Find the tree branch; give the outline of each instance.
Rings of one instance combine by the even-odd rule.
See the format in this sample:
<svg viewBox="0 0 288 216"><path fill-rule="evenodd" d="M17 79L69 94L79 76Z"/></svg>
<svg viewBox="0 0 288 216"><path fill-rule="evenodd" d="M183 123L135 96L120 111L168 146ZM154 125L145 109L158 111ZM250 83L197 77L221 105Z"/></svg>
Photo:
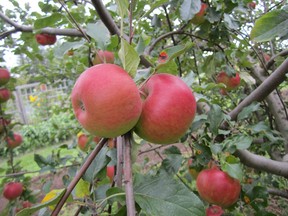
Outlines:
<svg viewBox="0 0 288 216"><path fill-rule="evenodd" d="M286 190L281 190L273 188L268 188L267 190L269 194L278 196L288 199L288 191Z"/></svg>

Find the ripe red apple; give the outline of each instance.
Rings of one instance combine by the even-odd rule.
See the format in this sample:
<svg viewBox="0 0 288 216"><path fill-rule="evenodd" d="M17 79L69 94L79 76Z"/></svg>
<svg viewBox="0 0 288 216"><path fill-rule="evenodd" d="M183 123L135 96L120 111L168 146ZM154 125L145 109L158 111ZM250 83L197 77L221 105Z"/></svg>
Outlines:
<svg viewBox="0 0 288 216"><path fill-rule="evenodd" d="M235 77L229 77L226 72L222 71L217 75L216 80L217 83L222 83L226 85L226 87L221 89L220 92L223 95L227 94L227 90L228 91L232 90L236 88L240 85L241 80L239 74L240 73L236 73Z"/></svg>
<svg viewBox="0 0 288 216"><path fill-rule="evenodd" d="M112 138L126 133L134 127L140 116L142 108L142 103L138 89L132 78L128 74L125 70L118 66L113 64L100 64L89 68L81 74L76 82L71 94L72 104L76 117L80 123L86 130L92 134L101 137Z"/></svg>
<svg viewBox="0 0 288 216"><path fill-rule="evenodd" d="M220 215L224 214L224 212L222 208L220 206L212 205L213 206L209 206L206 210L206 216L222 216Z"/></svg>
<svg viewBox="0 0 288 216"><path fill-rule="evenodd" d="M3 68L0 68L0 86L2 86L8 83L8 82L10 78L10 73L7 69Z"/></svg>
<svg viewBox="0 0 288 216"><path fill-rule="evenodd" d="M109 51L98 50L93 61L93 65L95 65L103 63L109 63L113 64L114 62L114 53Z"/></svg>
<svg viewBox="0 0 288 216"><path fill-rule="evenodd" d="M89 147L88 143L89 139L87 135L86 134L82 134L78 137L78 141L77 144L79 148L83 151L87 151L88 149L88 145Z"/></svg>
<svg viewBox="0 0 288 216"><path fill-rule="evenodd" d="M231 177L226 173L222 171L216 166L209 169L202 170L197 177L196 184L200 197L211 204L214 204L226 208L234 204L238 199L241 189L240 181Z"/></svg>
<svg viewBox="0 0 288 216"><path fill-rule="evenodd" d="M9 100L11 96L11 92L6 88L1 88L0 91L0 103L3 103Z"/></svg>
<svg viewBox="0 0 288 216"><path fill-rule="evenodd" d="M191 22L196 25L198 25L204 22L205 20L204 16L207 8L209 6L205 3L201 3L201 7L199 12L192 18Z"/></svg>
<svg viewBox="0 0 288 216"><path fill-rule="evenodd" d="M106 174L107 176L110 180L110 182L112 182L114 178L115 170L115 166L114 165L112 166L107 166L106 170Z"/></svg>
<svg viewBox="0 0 288 216"><path fill-rule="evenodd" d="M36 34L35 37L37 42L41 45L53 45L56 41L57 40L56 35L53 35L45 33L39 33L41 34Z"/></svg>
<svg viewBox="0 0 288 216"><path fill-rule="evenodd" d="M7 147L12 149L18 147L23 141L23 139L21 135L17 133L13 133L12 137L8 136L5 138L6 144L7 142Z"/></svg>
<svg viewBox="0 0 288 216"><path fill-rule="evenodd" d="M6 199L10 200L14 200L15 199L21 195L23 191L23 187L22 183L18 182L11 182L7 183L4 187L3 191L3 195Z"/></svg>
<svg viewBox="0 0 288 216"><path fill-rule="evenodd" d="M185 82L178 77L170 74L155 74L141 87L140 91L143 97L143 106L141 116L135 127L135 133L142 138L150 142L160 144L169 144L178 141L185 133L191 124L195 116L196 110L196 102L192 90L187 86Z"/></svg>
<svg viewBox="0 0 288 216"><path fill-rule="evenodd" d="M249 2L248 4L248 8L253 9L257 8L256 7L256 3L254 2Z"/></svg>

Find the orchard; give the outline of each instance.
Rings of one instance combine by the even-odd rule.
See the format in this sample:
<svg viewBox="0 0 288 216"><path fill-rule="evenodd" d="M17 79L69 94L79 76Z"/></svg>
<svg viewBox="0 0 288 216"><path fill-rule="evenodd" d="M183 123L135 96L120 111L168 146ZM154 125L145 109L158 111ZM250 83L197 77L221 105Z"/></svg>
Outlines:
<svg viewBox="0 0 288 216"><path fill-rule="evenodd" d="M153 216L288 215L288 111L288 86L287 82L288 64L287 38L288 6L286 1L216 0L117 0L65 1L61 0L33 1L22 1L10 0L0 5L0 159L0 216L53 215L82 215ZM40 119L37 123L27 124L20 121L11 106L19 96L19 85L36 83L38 87L26 94L31 112ZM62 102L49 105L49 99L42 97L53 87L63 81L69 84L58 99ZM48 116L43 120L44 112Z"/></svg>

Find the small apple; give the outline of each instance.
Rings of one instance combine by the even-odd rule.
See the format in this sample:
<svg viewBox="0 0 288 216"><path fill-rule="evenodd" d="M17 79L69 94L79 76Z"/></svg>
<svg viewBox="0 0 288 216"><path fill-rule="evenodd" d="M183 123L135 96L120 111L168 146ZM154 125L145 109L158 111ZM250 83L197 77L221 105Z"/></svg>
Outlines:
<svg viewBox="0 0 288 216"><path fill-rule="evenodd" d="M236 88L240 85L241 80L239 74L240 73L235 73L237 74L233 77L229 77L226 72L222 71L217 75L216 80L217 83L222 83L226 85L226 87L221 89L220 92L222 95L226 95L228 90L229 91L232 90Z"/></svg>
<svg viewBox="0 0 288 216"><path fill-rule="evenodd" d="M1 88L0 91L0 103L3 103L9 100L11 96L11 92L6 88Z"/></svg>
<svg viewBox="0 0 288 216"><path fill-rule="evenodd" d="M209 206L206 210L206 216L220 216L224 214L224 212L222 208L220 206L212 205L213 206Z"/></svg>
<svg viewBox="0 0 288 216"><path fill-rule="evenodd" d="M111 183L112 183L113 179L114 179L115 171L115 166L114 165L112 166L107 166L106 170L106 174L108 178L109 178Z"/></svg>
<svg viewBox="0 0 288 216"><path fill-rule="evenodd" d="M41 34L36 34L35 37L37 42L41 45L51 45L55 44L56 40L57 40L56 35L49 34L45 33L39 33Z"/></svg>
<svg viewBox="0 0 288 216"><path fill-rule="evenodd" d="M113 64L114 62L114 53L109 51L98 50L93 61L93 65L95 65L103 63L109 63Z"/></svg>
<svg viewBox="0 0 288 216"><path fill-rule="evenodd" d="M76 118L87 131L92 134L100 137L113 138L126 133L134 127L140 116L142 108L142 103L138 89L132 78L128 74L125 70L118 66L113 64L100 64L91 67L84 71L77 80L71 94L72 105Z"/></svg>
<svg viewBox="0 0 288 216"><path fill-rule="evenodd" d="M250 2L247 4L248 8L249 8L254 10L256 7L256 3L254 2Z"/></svg>
<svg viewBox="0 0 288 216"><path fill-rule="evenodd" d="M158 144L168 144L176 142L182 137L190 126L196 114L196 101L192 91L186 84L185 82L178 77L170 74L155 74L139 89L143 97L143 106L141 116L135 127L135 133L140 137L146 140L146 141Z"/></svg>
<svg viewBox="0 0 288 216"><path fill-rule="evenodd" d="M86 134L82 134L78 137L78 141L77 144L79 148L83 151L87 151L89 146L88 143L89 139L87 135Z"/></svg>
<svg viewBox="0 0 288 216"><path fill-rule="evenodd" d="M208 8L208 5L205 3L201 3L201 7L199 12L192 18L191 22L196 25L202 24L205 20L204 16L207 8Z"/></svg>
<svg viewBox="0 0 288 216"><path fill-rule="evenodd" d="M11 137L9 136L6 137L5 140L7 144L7 147L12 149L17 147L20 146L23 141L23 139L21 135L17 133L13 133L13 135Z"/></svg>
<svg viewBox="0 0 288 216"><path fill-rule="evenodd" d="M7 84L10 79L10 73L7 69L3 68L0 68L0 86L2 86L6 84Z"/></svg>
<svg viewBox="0 0 288 216"><path fill-rule="evenodd" d="M263 57L265 61L266 62L267 62L271 59L270 55L266 54L268 53L263 53Z"/></svg>
<svg viewBox="0 0 288 216"><path fill-rule="evenodd" d="M211 204L215 204L224 208L227 208L234 204L238 199L241 191L241 186L239 180L235 179L231 177L225 172L221 171L216 165L211 168L207 169L201 171L198 176L196 182L196 186L198 191L201 198Z"/></svg>
<svg viewBox="0 0 288 216"><path fill-rule="evenodd" d="M3 195L6 199L10 200L14 200L15 199L21 195L23 191L23 187L22 183L18 182L11 182L7 183L4 187L3 191Z"/></svg>

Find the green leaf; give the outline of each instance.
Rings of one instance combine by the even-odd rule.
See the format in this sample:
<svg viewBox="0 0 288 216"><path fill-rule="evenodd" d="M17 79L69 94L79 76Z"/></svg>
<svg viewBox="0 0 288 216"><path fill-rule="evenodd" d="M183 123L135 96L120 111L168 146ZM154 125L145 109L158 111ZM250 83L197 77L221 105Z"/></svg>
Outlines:
<svg viewBox="0 0 288 216"><path fill-rule="evenodd" d="M218 129L220 125L224 119L224 115L222 111L220 106L215 104L212 104L210 111L209 111L207 120L209 123L209 128L211 132L215 135L219 134L218 133Z"/></svg>
<svg viewBox="0 0 288 216"><path fill-rule="evenodd" d="M75 195L77 198L81 198L88 197L90 195L89 186L90 188L90 183L86 181L85 181L81 178L77 184L75 188Z"/></svg>
<svg viewBox="0 0 288 216"><path fill-rule="evenodd" d="M153 1L152 5L148 5L150 6L150 9L141 17L145 17L147 16L157 8L169 1L170 0L155 0L157 1Z"/></svg>
<svg viewBox="0 0 288 216"><path fill-rule="evenodd" d="M242 169L240 163L226 163L221 167L223 170L223 171L227 172L229 175L230 176L241 181L243 177L243 174Z"/></svg>
<svg viewBox="0 0 288 216"><path fill-rule="evenodd" d="M110 33L106 26L104 25L102 21L99 21L95 23L88 23L87 26L87 34L94 39L95 39L96 43L97 43L97 47L103 50L105 50L107 46L110 41Z"/></svg>
<svg viewBox="0 0 288 216"><path fill-rule="evenodd" d="M50 162L46 161L48 160L46 159L42 156L38 154L34 154L34 160L40 168L41 168L45 166Z"/></svg>
<svg viewBox="0 0 288 216"><path fill-rule="evenodd" d="M244 120L242 119L248 118L251 113L256 111L259 110L260 104L256 102L254 102L248 106L243 108L241 112L238 114L237 118L238 122L240 120Z"/></svg>
<svg viewBox="0 0 288 216"><path fill-rule="evenodd" d="M252 39L257 42L263 42L271 40L278 36L280 37L286 35L288 32L288 15L287 10L281 9L283 10L274 10L265 14L258 19L257 19L253 28L251 32L251 39Z"/></svg>
<svg viewBox="0 0 288 216"><path fill-rule="evenodd" d="M199 0L184 0L182 4L181 3L180 14L182 20L187 21L191 19L200 11L201 7L201 1Z"/></svg>
<svg viewBox="0 0 288 216"><path fill-rule="evenodd" d="M126 40L122 39L121 40L121 47L118 54L123 66L124 70L126 70L133 78L136 74L136 73L138 66L140 62L140 58L138 54L135 50L133 46L129 44Z"/></svg>
<svg viewBox="0 0 288 216"><path fill-rule="evenodd" d="M211 152L216 155L217 154L221 153L223 148L223 146L224 145L220 144L215 143L215 144L210 145Z"/></svg>
<svg viewBox="0 0 288 216"><path fill-rule="evenodd" d="M248 149L251 145L253 141L252 137L244 135L237 136L237 139L234 141L236 141L235 144L237 149L242 149L240 150Z"/></svg>
<svg viewBox="0 0 288 216"><path fill-rule="evenodd" d="M41 29L46 27L50 27L57 26L58 23L62 21L65 16L63 14L59 13L53 13L53 14L47 17L37 19L34 23L34 28L37 29Z"/></svg>
<svg viewBox="0 0 288 216"><path fill-rule="evenodd" d="M227 14L224 14L224 22L226 26L230 29L237 30L239 28L239 24L238 23L234 18Z"/></svg>
<svg viewBox="0 0 288 216"><path fill-rule="evenodd" d="M126 16L128 16L128 10L129 4L128 0L116 0L117 7L117 11L120 17L123 18Z"/></svg>
<svg viewBox="0 0 288 216"><path fill-rule="evenodd" d="M163 64L159 64L159 67L157 67L157 73L166 73L176 75L178 74L177 65L174 60L173 61L169 61Z"/></svg>
<svg viewBox="0 0 288 216"><path fill-rule="evenodd" d="M67 53L67 51L71 50L72 49L77 49L84 45L85 43L86 42L82 40L82 41L69 42L65 42L58 47L56 48L54 52L56 57L61 58Z"/></svg>
<svg viewBox="0 0 288 216"><path fill-rule="evenodd" d="M134 188L135 200L142 210L147 213L147 215L157 215L173 216L177 215L186 216L204 216L204 205L196 195L191 191L180 181L176 181L173 177L174 176L163 171L156 175L155 176L147 175L144 176L139 174L136 175L134 181ZM166 185L164 190L163 185Z"/></svg>
<svg viewBox="0 0 288 216"><path fill-rule="evenodd" d="M167 156L167 158L165 158L162 162L162 166L167 172L172 174L176 174L180 168L182 164L183 158L181 152L176 146L173 146L165 150L164 152Z"/></svg>

